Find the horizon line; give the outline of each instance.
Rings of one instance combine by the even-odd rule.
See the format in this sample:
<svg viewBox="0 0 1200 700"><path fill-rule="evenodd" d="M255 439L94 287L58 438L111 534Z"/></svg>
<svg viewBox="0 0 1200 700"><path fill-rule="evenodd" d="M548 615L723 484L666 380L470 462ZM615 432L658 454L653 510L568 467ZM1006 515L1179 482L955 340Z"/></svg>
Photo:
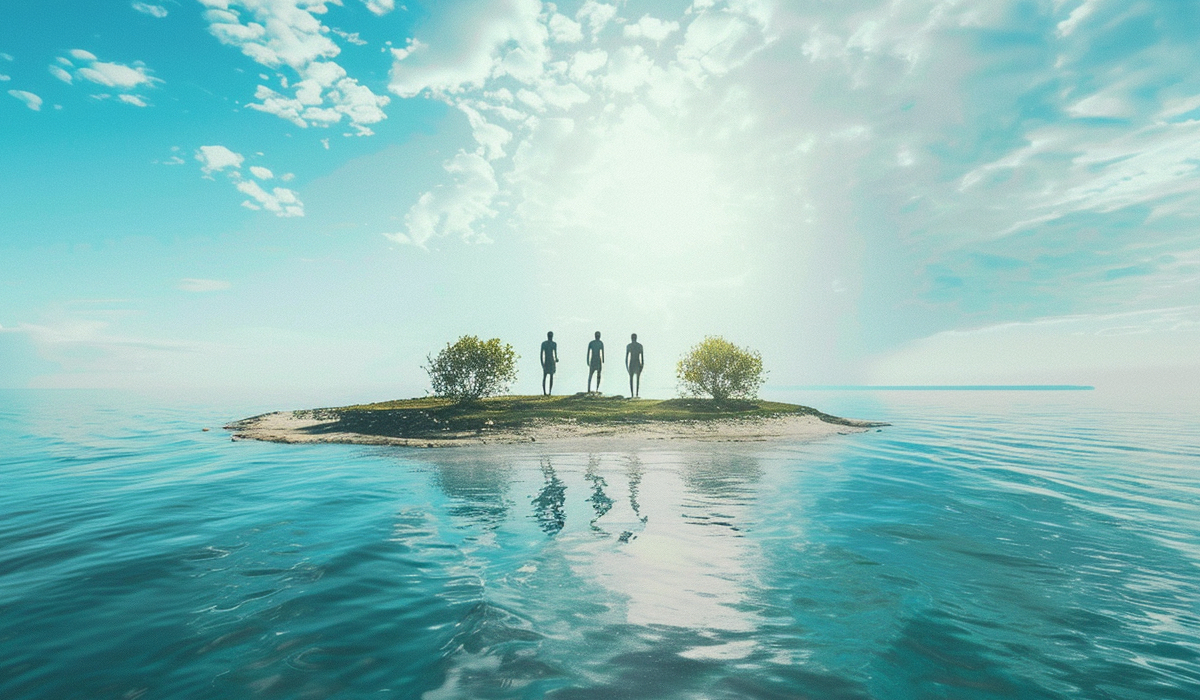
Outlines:
<svg viewBox="0 0 1200 700"><path fill-rule="evenodd" d="M804 390L827 391L842 390L909 391L1085 391L1096 390L1093 385L1049 384L1008 385L997 384L960 385L854 385L789 385L764 388L780 390Z"/></svg>

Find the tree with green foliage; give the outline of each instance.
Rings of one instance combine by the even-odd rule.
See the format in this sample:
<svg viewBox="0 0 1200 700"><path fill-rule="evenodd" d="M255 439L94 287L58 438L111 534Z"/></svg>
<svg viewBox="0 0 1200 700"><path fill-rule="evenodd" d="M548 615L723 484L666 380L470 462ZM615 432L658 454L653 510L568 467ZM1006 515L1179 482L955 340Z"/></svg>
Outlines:
<svg viewBox="0 0 1200 700"><path fill-rule="evenodd" d="M434 357L427 356L428 365L423 367L429 375L434 395L462 403L506 392L517 376L515 361L518 357L511 346L503 343L496 337L483 342L475 336L462 336L456 342L449 344Z"/></svg>
<svg viewBox="0 0 1200 700"><path fill-rule="evenodd" d="M734 398L754 398L766 378L761 356L757 351L741 348L719 336L708 336L682 357L677 366L677 376L681 390L687 395L696 396L707 395L718 401Z"/></svg>

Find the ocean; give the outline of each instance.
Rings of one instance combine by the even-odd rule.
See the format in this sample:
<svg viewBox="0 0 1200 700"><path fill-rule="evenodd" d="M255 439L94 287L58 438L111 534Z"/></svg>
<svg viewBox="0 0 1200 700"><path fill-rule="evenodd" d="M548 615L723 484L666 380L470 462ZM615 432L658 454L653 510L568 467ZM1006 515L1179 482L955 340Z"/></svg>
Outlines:
<svg viewBox="0 0 1200 700"><path fill-rule="evenodd" d="M811 443L616 442L590 454L546 445L420 450L375 447L232 442L221 424L272 407L155 401L109 392L6 391L0 399L0 698L606 698L1060 698L1135 699L1200 698L1200 412L1194 403L1110 395L1102 389L1075 392L798 392L785 397L838 415L893 423L888 428Z"/></svg>

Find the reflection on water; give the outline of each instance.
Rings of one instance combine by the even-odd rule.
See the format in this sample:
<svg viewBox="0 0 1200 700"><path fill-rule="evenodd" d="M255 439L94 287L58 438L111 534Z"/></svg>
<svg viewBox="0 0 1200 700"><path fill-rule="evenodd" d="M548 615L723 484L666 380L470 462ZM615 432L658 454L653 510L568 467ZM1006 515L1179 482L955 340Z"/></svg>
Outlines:
<svg viewBox="0 0 1200 700"><path fill-rule="evenodd" d="M990 405L880 404L853 414L895 422L887 430L815 444L620 444L590 454L537 445L432 451L242 443L196 429L219 422L212 412L65 401L0 401L0 615L0 697L624 698L1200 698L1200 480L1200 426L1195 415L1091 405L1089 397L984 398Z"/></svg>
<svg viewBox="0 0 1200 700"><path fill-rule="evenodd" d="M546 482L533 501L535 517L548 535L554 535L563 529L566 521L566 516L564 508L566 493L566 487L563 481L559 479L554 469L550 458L542 458L541 463L541 472Z"/></svg>
<svg viewBox="0 0 1200 700"><path fill-rule="evenodd" d="M605 492L607 481L598 471L599 467L599 457L589 455L587 468L584 478L592 484L592 494L589 499L596 516L589 522L594 529L600 530L596 526L596 522L610 511L614 502Z"/></svg>
<svg viewBox="0 0 1200 700"><path fill-rule="evenodd" d="M451 499L453 513L491 528L498 527L507 517L510 505L506 495L512 479L512 469L506 464L490 464L483 468L476 459L451 459L435 461L435 480L442 492Z"/></svg>
<svg viewBox="0 0 1200 700"><path fill-rule="evenodd" d="M640 485L643 477L644 469L640 458L635 454L627 455L627 463L626 474L628 482L629 502L631 509L643 524L647 521L647 517L642 515L638 501Z"/></svg>

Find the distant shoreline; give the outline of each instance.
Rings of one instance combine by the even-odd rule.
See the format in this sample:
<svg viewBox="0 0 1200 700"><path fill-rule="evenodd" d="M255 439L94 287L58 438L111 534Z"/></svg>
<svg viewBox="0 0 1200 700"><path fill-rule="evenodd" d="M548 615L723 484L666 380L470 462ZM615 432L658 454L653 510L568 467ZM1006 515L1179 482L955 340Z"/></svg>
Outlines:
<svg viewBox="0 0 1200 700"><path fill-rule="evenodd" d="M1093 391L1096 387L1089 385L793 385L793 386L772 387L781 390L836 391Z"/></svg>
<svg viewBox="0 0 1200 700"><path fill-rule="evenodd" d="M641 441L693 440L727 442L743 442L779 439L810 441L834 435L857 433L889 424L845 419L799 405L764 401L732 401L721 403L701 399L635 400L591 394L562 397L516 396L486 399L468 406L457 406L441 399L415 399L345 407L273 412L236 421L225 426L235 440L253 440L295 444L332 443L430 448L473 445L576 442L593 443L618 439Z"/></svg>

